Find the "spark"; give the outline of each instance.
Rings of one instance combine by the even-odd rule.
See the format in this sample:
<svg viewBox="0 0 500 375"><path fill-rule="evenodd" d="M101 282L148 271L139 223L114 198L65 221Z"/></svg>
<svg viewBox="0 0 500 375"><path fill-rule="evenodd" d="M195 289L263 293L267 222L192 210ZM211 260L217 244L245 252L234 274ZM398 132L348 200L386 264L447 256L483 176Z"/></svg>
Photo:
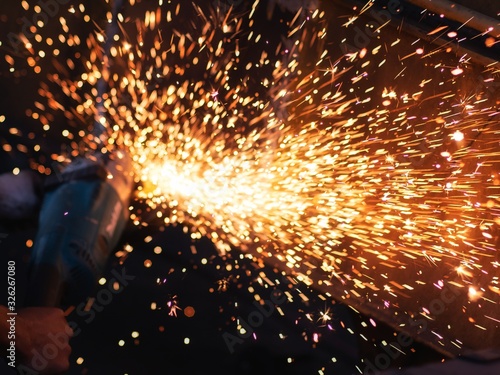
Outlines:
<svg viewBox="0 0 500 375"><path fill-rule="evenodd" d="M181 309L178 305L177 296L175 295L169 301L168 300L166 304L169 310L168 315L177 317L177 310L181 310Z"/></svg>
<svg viewBox="0 0 500 375"><path fill-rule="evenodd" d="M470 301L476 301L482 297L483 293L483 292L472 286L470 286L468 290L468 297Z"/></svg>
<svg viewBox="0 0 500 375"><path fill-rule="evenodd" d="M78 79L64 79L64 71L72 71L75 63L70 59L42 84L41 96L28 116L40 121L45 131L51 132L49 111L63 112L70 125L64 134L69 139L83 139L83 146L74 141L66 155L54 155L54 161L67 161L84 151L126 149L132 156L138 189L134 198L144 201L163 223L188 225L193 239L209 237L224 256L235 246L254 256L257 262L274 261L309 285L328 285L340 288L343 299L365 298L380 302L385 308L404 309L404 298L412 296L438 269L474 300L480 295L493 299L499 294L493 275L484 271L486 266L498 267L495 246L498 235L499 170L498 131L491 125L499 114L487 89L457 92L456 87L466 85L470 72L467 64L425 64L433 72L411 87L400 88L396 84L410 75L407 62L423 58L423 47L402 60L379 88L358 89L377 75L376 67L382 68L390 52L399 55L400 39L337 59L329 49L327 21L303 9L289 26L288 39L270 48L271 37L252 27L259 1L255 1L250 11L239 11L236 7L211 9L195 4L174 1L165 3L135 23L124 17L112 54L105 56L106 31L99 29L86 40L89 51L80 57L86 70ZM57 53L48 43L44 54L37 53L35 43L25 40L28 66L39 74L38 59ZM180 7L190 7L197 15L196 21L174 23L175 16L181 17ZM107 129L107 144L93 136L89 125L99 122ZM484 291L466 287L465 278L482 280ZM131 208L131 221L138 227L147 220ZM170 316L178 316L176 296L167 303ZM65 97L61 99L52 94L49 85L58 85ZM62 43L77 43L65 30L59 39ZM105 74L108 87L103 96L97 87ZM319 313L323 325L332 319L328 309ZM320 49L318 56L304 56L308 46ZM218 281L218 291L227 291L229 278ZM348 27L357 23L359 15L352 15L343 26ZM105 60L113 60L114 69L107 70ZM475 140L466 147L459 147L464 139ZM370 1L360 12L366 12L373 5ZM438 83L437 74L447 78ZM13 67L12 57L5 59ZM478 192L482 186L488 194Z"/></svg>
<svg viewBox="0 0 500 375"><path fill-rule="evenodd" d="M218 291L222 291L223 292L227 291L229 284L229 278L223 278L217 281L218 287Z"/></svg>
<svg viewBox="0 0 500 375"><path fill-rule="evenodd" d="M320 311L320 317L318 318L318 322L320 321L322 322L322 326L326 326L329 321L331 321L332 317L331 315L330 308L325 308L325 310L324 311Z"/></svg>

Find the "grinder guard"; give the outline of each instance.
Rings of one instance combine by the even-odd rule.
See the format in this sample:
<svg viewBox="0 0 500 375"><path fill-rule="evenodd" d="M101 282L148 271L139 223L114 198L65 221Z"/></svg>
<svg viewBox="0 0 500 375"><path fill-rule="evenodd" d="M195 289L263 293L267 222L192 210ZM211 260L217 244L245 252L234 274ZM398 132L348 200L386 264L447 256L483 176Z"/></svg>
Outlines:
<svg viewBox="0 0 500 375"><path fill-rule="evenodd" d="M48 191L45 196L39 218L39 227L33 250L30 267L31 271L27 305L36 306L64 306L77 304L92 294L97 280L102 273L109 255L118 242L128 220L128 204L133 185L132 164L127 153L117 152L110 157L101 154L96 158L77 158L56 176L58 180L48 181L46 187Z"/></svg>

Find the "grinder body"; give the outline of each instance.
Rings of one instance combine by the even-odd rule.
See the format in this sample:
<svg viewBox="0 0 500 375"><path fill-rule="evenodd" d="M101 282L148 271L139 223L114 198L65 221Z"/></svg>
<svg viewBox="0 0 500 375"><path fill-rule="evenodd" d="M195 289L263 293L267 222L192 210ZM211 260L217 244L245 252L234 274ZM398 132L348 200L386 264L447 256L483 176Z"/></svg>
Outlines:
<svg viewBox="0 0 500 375"><path fill-rule="evenodd" d="M128 220L128 204L133 185L131 161L126 153L120 153L111 157L77 158L64 170L55 176L55 180L48 182L39 218L39 228L35 241L30 266L30 283L26 304L32 306L66 306L78 304L93 293L97 280L102 273L111 252L117 244Z"/></svg>

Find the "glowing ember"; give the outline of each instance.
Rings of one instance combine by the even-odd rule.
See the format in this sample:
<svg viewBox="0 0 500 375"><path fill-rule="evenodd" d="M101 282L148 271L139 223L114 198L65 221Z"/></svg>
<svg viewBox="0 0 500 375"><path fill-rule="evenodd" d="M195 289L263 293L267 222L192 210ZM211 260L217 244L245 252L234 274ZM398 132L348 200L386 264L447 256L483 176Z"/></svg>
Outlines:
<svg viewBox="0 0 500 375"><path fill-rule="evenodd" d="M458 130L454 132L452 136L453 139L458 142L463 141L464 137L464 135L460 130L459 132Z"/></svg>

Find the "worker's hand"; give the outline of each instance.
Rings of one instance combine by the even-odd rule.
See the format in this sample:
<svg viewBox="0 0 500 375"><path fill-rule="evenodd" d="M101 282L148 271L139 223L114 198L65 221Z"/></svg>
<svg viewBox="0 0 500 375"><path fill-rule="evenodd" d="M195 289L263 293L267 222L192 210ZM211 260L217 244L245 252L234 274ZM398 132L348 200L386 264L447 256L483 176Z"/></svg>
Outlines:
<svg viewBox="0 0 500 375"><path fill-rule="evenodd" d="M37 307L32 307L19 310L16 322L17 349L23 363L30 368L40 374L59 374L69 369L69 356L71 352L71 348L69 344L69 340L73 333L65 318L63 311L57 308Z"/></svg>

